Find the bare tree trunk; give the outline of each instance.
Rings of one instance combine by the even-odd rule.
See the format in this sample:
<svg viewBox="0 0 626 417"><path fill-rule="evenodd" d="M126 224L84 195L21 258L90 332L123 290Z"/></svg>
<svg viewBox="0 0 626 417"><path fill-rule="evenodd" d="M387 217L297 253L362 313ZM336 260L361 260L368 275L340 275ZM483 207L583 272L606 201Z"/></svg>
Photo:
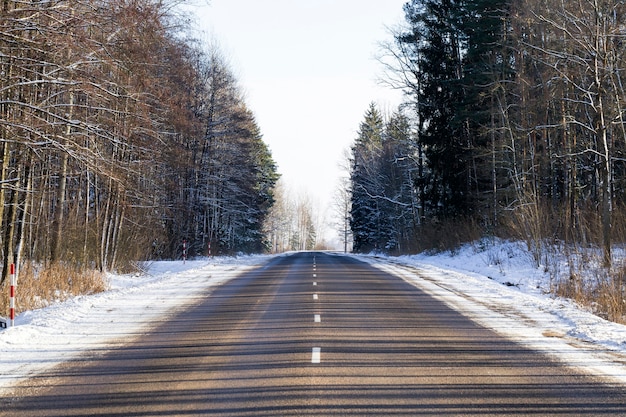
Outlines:
<svg viewBox="0 0 626 417"><path fill-rule="evenodd" d="M116 210L115 214L114 225L112 229L112 235L111 239L113 246L113 255L112 253L109 269L114 270L116 266L118 254L118 250L120 249L120 237L122 230L125 212L125 204L123 196L123 191L118 189L118 193L116 201Z"/></svg>
<svg viewBox="0 0 626 417"><path fill-rule="evenodd" d="M59 181L57 198L56 202L52 241L50 258L52 263L56 262L59 258L65 217L66 205L66 194L69 154L65 149L62 149L60 170L59 171ZM62 147L66 146L72 134L72 121L74 113L75 97L74 92L70 90L69 93L68 114L66 115L68 122L65 129L64 136L62 140ZM72 48L68 44L67 57L68 65L72 59ZM74 8L71 8L71 15L74 16L75 12Z"/></svg>
<svg viewBox="0 0 626 417"><path fill-rule="evenodd" d="M109 213L111 209L112 202L111 202L113 191L113 187L112 180L109 180L109 184L107 192L107 196L104 213L100 213L101 224L100 229L100 235L99 268L101 272L106 272L108 267L107 263L108 255L109 236L111 224L111 221Z"/></svg>
<svg viewBox="0 0 626 417"><path fill-rule="evenodd" d="M90 223L89 219L90 207L90 172L88 169L86 172L85 199L84 220L84 233L83 238L82 263L86 268L88 261L88 243Z"/></svg>
<svg viewBox="0 0 626 417"><path fill-rule="evenodd" d="M67 181L68 161L69 155L65 152L63 152L59 174L57 196L54 215L52 237L52 242L50 256L51 263L54 263L59 260L60 254L60 249L62 238L64 216L66 201L66 189Z"/></svg>
<svg viewBox="0 0 626 417"><path fill-rule="evenodd" d="M17 276L19 276L19 271L22 255L25 237L25 233L27 214L29 210L29 201L31 200L33 184L32 175L33 156L31 153L28 164L24 168L24 180L23 200L18 207L19 213L19 220L17 226L17 242L14 256L16 272Z"/></svg>
<svg viewBox="0 0 626 417"><path fill-rule="evenodd" d="M7 180L7 172L9 165L10 152L9 149L9 142L1 142L2 155L2 159L0 167L0 226L2 225L2 221L4 216L5 189L5 183Z"/></svg>
<svg viewBox="0 0 626 417"><path fill-rule="evenodd" d="M17 208L19 200L19 184L15 184L15 186L11 188L10 195L10 201L7 216L7 221L5 225L4 238L4 250L2 278L0 283L4 282L10 275L10 264L14 262L14 258L15 254L14 249L15 238L17 227L16 223L17 217Z"/></svg>
<svg viewBox="0 0 626 417"><path fill-rule="evenodd" d="M609 269L612 264L611 248L612 244L612 214L613 210L612 191L612 175L611 158L606 129L602 129L601 134L601 139L603 146L603 166L601 170L602 177L600 183L601 187L602 209L602 221L603 253L604 265Z"/></svg>

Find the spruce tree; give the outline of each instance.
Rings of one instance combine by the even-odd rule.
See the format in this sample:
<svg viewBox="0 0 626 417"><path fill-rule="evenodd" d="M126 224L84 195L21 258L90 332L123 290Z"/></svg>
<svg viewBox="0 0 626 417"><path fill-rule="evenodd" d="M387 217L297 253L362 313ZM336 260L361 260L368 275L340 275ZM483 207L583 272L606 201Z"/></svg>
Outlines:
<svg viewBox="0 0 626 417"><path fill-rule="evenodd" d="M411 93L416 104L419 125L418 140L428 164L428 172L415 182L425 200L425 210L428 217L445 218L476 215L483 206L484 195L496 189L493 162L490 158L493 137L489 134L496 130L492 116L495 104L492 99L499 82L510 74L502 42L505 27L508 0L414 0L404 7L408 28L396 36L396 41L403 51L409 51L412 64L404 67L415 68L416 83L411 84Z"/></svg>
<svg viewBox="0 0 626 417"><path fill-rule="evenodd" d="M381 249L378 244L378 238L383 226L381 222L384 214L376 196L382 193L378 179L378 165L382 150L384 121L375 104L372 103L366 113L364 121L361 123L356 142L352 150L352 170L351 175L352 191L351 228L354 238L353 250L357 252L364 252Z"/></svg>

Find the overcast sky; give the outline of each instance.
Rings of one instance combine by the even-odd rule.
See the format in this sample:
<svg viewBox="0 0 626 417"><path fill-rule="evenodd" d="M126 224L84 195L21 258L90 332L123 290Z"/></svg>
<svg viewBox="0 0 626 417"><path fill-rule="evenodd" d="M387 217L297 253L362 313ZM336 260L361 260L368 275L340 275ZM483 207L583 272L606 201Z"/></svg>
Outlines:
<svg viewBox="0 0 626 417"><path fill-rule="evenodd" d="M378 84L383 69L374 57L379 50L378 43L391 39L388 29L404 21L402 7L407 0L210 0L210 4L194 8L201 29L218 43L230 62L246 95L246 102L256 117L265 141L269 146L284 181L294 195L307 194L325 211L337 186L341 174L339 166L344 150L350 147L370 102L374 101L380 104L382 110L395 110L401 99L399 93Z"/></svg>

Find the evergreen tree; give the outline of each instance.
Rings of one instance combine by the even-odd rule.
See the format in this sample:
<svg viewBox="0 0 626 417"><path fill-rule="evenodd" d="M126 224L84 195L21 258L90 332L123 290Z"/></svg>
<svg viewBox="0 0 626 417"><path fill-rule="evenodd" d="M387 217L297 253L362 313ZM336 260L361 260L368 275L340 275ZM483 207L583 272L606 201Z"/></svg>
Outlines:
<svg viewBox="0 0 626 417"><path fill-rule="evenodd" d="M378 174L378 166L382 150L384 122L382 117L375 104L371 103L360 126L356 142L352 150L352 165L351 180L352 186L351 229L353 233L354 241L353 249L357 252L363 252L380 249L378 237L383 227L382 221L384 214L376 197L382 194L381 185Z"/></svg>
<svg viewBox="0 0 626 417"><path fill-rule="evenodd" d="M385 206L388 228L383 232L384 248L388 251L402 252L411 245L419 221L418 216L418 205L417 196L414 192L414 177L417 172L417 150L413 141L412 128L409 119L399 111L391 115L385 126L385 131L380 174L385 186L384 197L381 202Z"/></svg>
<svg viewBox="0 0 626 417"><path fill-rule="evenodd" d="M461 80L463 71L461 50L466 47L466 38L459 28L460 24L459 17L464 2L456 0L415 0L405 6L406 18L412 29L400 35L397 40L402 43L412 43L413 58L418 65L419 91L414 92L418 98L418 115L422 129L419 133L419 138L429 163L430 171L425 194L430 212L437 216L450 216L466 212L468 208L468 200L469 140L466 126L458 116L458 108L464 100L464 93Z"/></svg>
<svg viewBox="0 0 626 417"><path fill-rule="evenodd" d="M351 228L354 240L353 249L360 252L375 250L390 252L398 252L409 243L413 236L417 219L417 202L412 191L412 176L415 170L415 153L411 138L411 127L407 117L397 111L386 123L373 103L366 113L353 149L353 163L351 175Z"/></svg>
<svg viewBox="0 0 626 417"><path fill-rule="evenodd" d="M465 120L469 137L471 162L469 199L479 215L492 225L498 222L498 202L506 199L504 193L509 184L506 171L503 166L502 131L502 121L499 116L499 107L504 86L514 78L513 60L511 56L512 48L507 43L506 33L509 29L508 17L510 0L472 0L465 3L462 29L467 39L463 62L462 84L464 91L464 101L459 109L457 118Z"/></svg>
<svg viewBox="0 0 626 417"><path fill-rule="evenodd" d="M508 0L414 0L405 6L405 16L409 26L395 36L400 53L394 55L406 61L398 67L412 70L410 80L405 87L415 103L418 121L418 146L422 149L427 167L416 180L415 185L422 197L425 216L438 219L481 215L480 210L494 210L498 199L484 197L499 190L494 159L498 128L494 115L498 106L494 97L503 79L511 76L510 61L506 56L503 35L506 30Z"/></svg>

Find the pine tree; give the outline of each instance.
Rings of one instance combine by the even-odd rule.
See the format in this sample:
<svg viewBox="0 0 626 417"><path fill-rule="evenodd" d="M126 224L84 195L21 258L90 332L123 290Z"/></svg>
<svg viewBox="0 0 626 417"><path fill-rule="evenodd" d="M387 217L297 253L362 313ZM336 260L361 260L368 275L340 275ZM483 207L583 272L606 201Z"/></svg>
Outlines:
<svg viewBox="0 0 626 417"><path fill-rule="evenodd" d="M418 152L413 139L411 122L401 111L396 111L386 122L380 173L385 185L384 196L381 202L385 207L388 227L381 237L384 241L384 250L401 253L410 247L419 223L418 212L419 203L414 188L414 178L417 173L418 157Z"/></svg>
<svg viewBox="0 0 626 417"><path fill-rule="evenodd" d="M415 103L418 126L417 140L427 166L416 180L415 185L424 201L423 213L425 217L441 219L481 215L482 210L493 213L496 209L499 183L496 177L495 157L498 125L493 115L497 113L497 103L494 97L506 77L511 77L510 61L506 56L507 46L503 42L507 27L508 0L414 0L405 6L405 16L409 26L394 36L399 53L393 55L404 61L396 67L411 72L404 87Z"/></svg>
<svg viewBox="0 0 626 417"><path fill-rule="evenodd" d="M506 196L502 194L509 183L507 179L507 173L503 168L503 135L502 122L499 116L499 106L505 85L514 77L513 59L511 57L511 48L507 41L509 4L510 0L471 0L466 2L462 20L462 29L466 37L466 50L463 56L463 65L462 84L464 91L464 101L459 108L457 118L465 121L469 137L471 164L469 182L470 186L469 197L472 205L483 218L493 225L498 223L498 211L499 201L504 201Z"/></svg>
<svg viewBox="0 0 626 417"><path fill-rule="evenodd" d="M375 250L387 252L399 252L409 245L413 237L418 220L417 200L413 191L413 176L416 170L416 151L413 144L409 119L398 111L385 121L373 103L366 113L352 152L351 191L351 229L353 237L353 250L358 251L368 251Z"/></svg>
<svg viewBox="0 0 626 417"><path fill-rule="evenodd" d="M381 249L379 245L379 236L384 227L383 222L384 213L376 196L382 195L383 191L380 181L378 167L382 151L384 122L382 117L375 104L371 103L360 126L355 144L352 150L352 161L351 184L352 194L351 217L350 223L354 241L353 250L357 252L364 252Z"/></svg>

